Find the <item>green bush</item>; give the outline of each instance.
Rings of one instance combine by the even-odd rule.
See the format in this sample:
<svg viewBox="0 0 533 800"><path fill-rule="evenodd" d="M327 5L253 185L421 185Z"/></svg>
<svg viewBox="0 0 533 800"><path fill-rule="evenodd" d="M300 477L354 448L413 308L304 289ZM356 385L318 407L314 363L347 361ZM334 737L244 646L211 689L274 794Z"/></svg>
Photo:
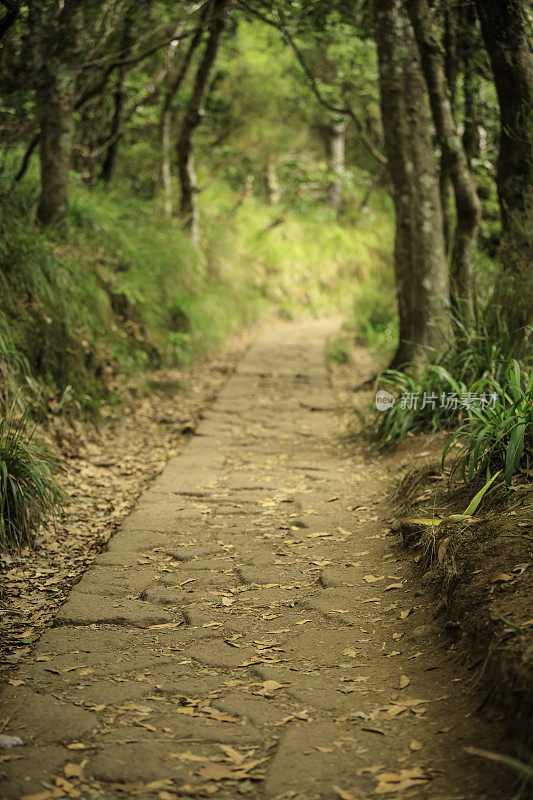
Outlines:
<svg viewBox="0 0 533 800"><path fill-rule="evenodd" d="M396 397L397 402L384 412L375 412L372 422L372 430L380 447L387 448L393 447L406 437L409 432L426 431L434 432L454 428L471 417L475 409L474 397L497 393L503 376L508 374L512 364L520 364L514 357L516 337L501 320L488 321L488 310L474 330L458 317L452 317L450 338L435 356L435 363L422 366L414 364L406 365L405 372L386 370L380 378L380 383ZM521 375L525 375L525 367L523 363Z"/></svg>
<svg viewBox="0 0 533 800"><path fill-rule="evenodd" d="M61 506L63 493L54 477L54 473L58 468L58 463L51 455L32 441L32 433L28 433L28 412L24 413L18 422L14 421L13 411L0 421L0 547L7 549L19 548L25 545L33 545L36 533L45 518L56 513Z"/></svg>
<svg viewBox="0 0 533 800"><path fill-rule="evenodd" d="M452 470L460 469L464 482L470 482L480 474L493 474L495 470L504 470L506 485L510 484L512 478L521 466L528 471L533 460L533 373L527 378L518 361L514 360L507 373L505 382L501 384L494 380L489 383L496 397L494 404L479 408L474 406L470 409L467 421L452 435L443 452L443 464L452 447L460 443L460 449L455 459ZM476 391L477 383L472 390Z"/></svg>
<svg viewBox="0 0 533 800"><path fill-rule="evenodd" d="M434 432L452 423L454 414L456 423L465 413L460 404L460 399L467 391L466 384L458 381L441 365L426 365L423 370L417 373L415 365L408 366L414 373L386 370L380 378L380 383L397 398L395 404L384 412L376 412L373 418L372 431L382 449L391 449L407 436L409 432L426 431ZM448 400L450 395L457 398L457 407L454 409L454 401L450 404Z"/></svg>
<svg viewBox="0 0 533 800"><path fill-rule="evenodd" d="M328 349L327 356L329 360L337 362L339 364L348 364L351 360L351 344L349 339L344 336L339 336L328 343Z"/></svg>

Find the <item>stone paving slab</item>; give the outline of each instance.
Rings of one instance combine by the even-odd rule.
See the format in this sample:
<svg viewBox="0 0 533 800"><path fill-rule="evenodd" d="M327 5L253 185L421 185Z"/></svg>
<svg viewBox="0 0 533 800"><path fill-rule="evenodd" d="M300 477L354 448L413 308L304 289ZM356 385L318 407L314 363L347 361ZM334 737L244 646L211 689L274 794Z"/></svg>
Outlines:
<svg viewBox="0 0 533 800"><path fill-rule="evenodd" d="M324 800L342 797L418 800L488 800L513 797L512 781L495 765L467 756L463 747L473 745L495 751L504 749L497 730L478 716L479 697L433 618L425 596L389 536L389 511L383 498L388 479L381 461L340 441L324 356L327 337L336 329L332 321L283 324L261 336L225 385L183 453L171 460L62 607L51 630L46 633L1 696L3 732L20 736L24 744L1 755L2 799L70 797L92 800L135 798L212 797L216 800ZM420 776L388 796L379 791L380 773ZM370 512L352 511L357 505L371 506Z"/></svg>

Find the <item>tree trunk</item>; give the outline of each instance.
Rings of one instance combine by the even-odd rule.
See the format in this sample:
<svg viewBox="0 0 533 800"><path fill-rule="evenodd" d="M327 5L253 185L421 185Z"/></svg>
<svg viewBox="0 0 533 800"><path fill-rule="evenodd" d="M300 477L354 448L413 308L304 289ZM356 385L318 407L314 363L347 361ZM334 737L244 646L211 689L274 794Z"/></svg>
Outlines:
<svg viewBox="0 0 533 800"><path fill-rule="evenodd" d="M459 69L456 34L457 22L455 9L452 16L452 11L444 7L444 36L443 40L444 54L444 67L450 93L450 100L454 113L456 107L457 81ZM447 258L452 251L454 224L454 210L453 195L448 162L441 152L439 164L439 186L443 219L443 226L446 252Z"/></svg>
<svg viewBox="0 0 533 800"><path fill-rule="evenodd" d="M464 117L463 146L470 166L474 158L478 158L480 154L480 136L479 129L482 121L480 108L481 80L477 67L476 58L480 45L475 8L470 5L465 7L461 20L462 33L461 38L461 54L463 73L463 95Z"/></svg>
<svg viewBox="0 0 533 800"><path fill-rule="evenodd" d="M177 145L177 155L178 173L181 189L180 212L185 228L189 231L194 242L198 242L199 230L199 223L197 199L197 188L196 177L193 164L193 135L195 130L200 123L204 112L204 102L210 76L215 63L216 57L224 29L228 10L233 0L214 0L209 25L209 37L197 70L190 100L183 120Z"/></svg>
<svg viewBox="0 0 533 800"><path fill-rule="evenodd" d="M400 342L391 366L400 366L414 360L422 360L441 339L448 322L449 288L443 236L442 216L434 156L429 128L427 103L414 35L401 0L376 0L376 35L378 50L382 116L393 198L396 213L395 267L400 324Z"/></svg>
<svg viewBox="0 0 533 800"><path fill-rule="evenodd" d="M168 108L163 108L160 125L161 139L161 152L162 156L161 167L161 175L164 199L164 208L165 214L169 219L173 214L172 194L171 171L171 140L172 118L172 111L170 107Z"/></svg>
<svg viewBox="0 0 533 800"><path fill-rule="evenodd" d="M455 308L467 319L473 319L473 268L481 208L464 149L453 115L448 86L441 57L438 34L434 25L431 11L426 0L406 0L406 5L418 45L422 67L427 85L432 113L442 154L453 185L456 210L456 219L451 262L451 289Z"/></svg>
<svg viewBox="0 0 533 800"><path fill-rule="evenodd" d="M21 9L17 3L12 1L5 0L2 4L5 8L6 12L0 23L0 41L1 41L19 17Z"/></svg>
<svg viewBox="0 0 533 800"><path fill-rule="evenodd" d="M269 205L274 206L278 205L281 200L281 189L275 161L273 157L269 157L265 170L265 180L267 196Z"/></svg>
<svg viewBox="0 0 533 800"><path fill-rule="evenodd" d="M34 46L34 66L36 101L41 130L40 147L41 173L41 192L37 214L40 221L45 224L64 224L68 207L68 182L74 127L74 94L83 19L83 0L66 0L60 10L46 8L43 2L33 2L31 9L31 23Z"/></svg>
<svg viewBox="0 0 533 800"><path fill-rule="evenodd" d="M171 176L171 139L173 116L172 104L175 97L186 77L194 55L201 41L203 33L201 26L205 20L205 14L201 19L201 24L191 40L179 69L167 87L164 95L160 123L161 149L162 154L161 169L161 175L164 197L164 208L166 216L170 218L173 212Z"/></svg>
<svg viewBox="0 0 533 800"><path fill-rule="evenodd" d="M481 25L482 36L488 53L496 86L500 109L500 146L497 170L497 184L504 239L502 254L503 271L496 287L495 299L503 308L509 320L518 327L530 323L533 318L533 258L531 237L533 201L532 193L533 179L533 61L528 40L526 3L521 0L476 0L476 6Z"/></svg>
<svg viewBox="0 0 533 800"><path fill-rule="evenodd" d="M453 240L454 220L453 195L448 161L441 152L439 163L439 191L443 220L443 231L446 256L448 257L452 249Z"/></svg>
<svg viewBox="0 0 533 800"><path fill-rule="evenodd" d="M123 121L124 108L126 100L126 89L125 84L126 68L121 66L118 70L116 80L116 86L114 94L114 107L111 127L108 138L111 142L106 152L101 170L101 178L106 183L110 182L113 172L116 159ZM125 59L130 55L133 44L132 25L132 8L130 7L125 14L123 34L121 46L121 56Z"/></svg>
<svg viewBox="0 0 533 800"><path fill-rule="evenodd" d="M331 207L337 211L341 208L344 178L345 160L345 137L346 123L344 118L338 118L333 120L329 128L329 167L331 178L331 183L329 189L329 196Z"/></svg>

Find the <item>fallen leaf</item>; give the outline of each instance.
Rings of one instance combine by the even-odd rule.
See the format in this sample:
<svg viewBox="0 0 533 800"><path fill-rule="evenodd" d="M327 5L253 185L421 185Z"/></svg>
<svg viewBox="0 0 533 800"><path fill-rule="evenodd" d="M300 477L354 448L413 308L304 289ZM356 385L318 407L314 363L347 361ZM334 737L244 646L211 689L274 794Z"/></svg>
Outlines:
<svg viewBox="0 0 533 800"><path fill-rule="evenodd" d="M378 782L374 791L377 794L398 793L413 787L418 787L427 782L429 778L423 768L417 767L412 769L405 769L398 772L393 772L383 773L377 776Z"/></svg>
<svg viewBox="0 0 533 800"><path fill-rule="evenodd" d="M438 551L438 562L442 564L447 549L451 539L450 535L444 539L442 541L439 546Z"/></svg>
<svg viewBox="0 0 533 800"><path fill-rule="evenodd" d="M342 789L334 785L333 789L341 800L360 800L361 796L359 792L355 793L353 792L357 790L347 791Z"/></svg>
<svg viewBox="0 0 533 800"><path fill-rule="evenodd" d="M209 717L210 718L218 721L232 723L237 723L239 720L235 717L225 714L214 709L203 709L203 711L208 713Z"/></svg>
<svg viewBox="0 0 533 800"><path fill-rule="evenodd" d="M399 689L403 689L410 685L410 678L405 675L401 675L399 681Z"/></svg>
<svg viewBox="0 0 533 800"><path fill-rule="evenodd" d="M414 739L410 741L409 748L409 749L414 752L421 750L423 747L423 742Z"/></svg>
<svg viewBox="0 0 533 800"><path fill-rule="evenodd" d="M262 761L260 760L244 764L238 767L232 767L224 764L210 763L203 767L199 772L199 776L207 780L215 781L228 780L234 781L243 780L249 780L251 776L247 773Z"/></svg>
<svg viewBox="0 0 533 800"><path fill-rule="evenodd" d="M67 778L75 778L73 777L82 778L83 776L83 771L86 763L86 759L80 763L69 762L64 765L64 773Z"/></svg>
<svg viewBox="0 0 533 800"><path fill-rule="evenodd" d="M403 588L404 584L402 583L392 583L385 587L383 591L388 591L394 589L399 589Z"/></svg>
<svg viewBox="0 0 533 800"><path fill-rule="evenodd" d="M364 578L365 582L370 583L372 583L380 580L381 579L371 574L367 575L365 575Z"/></svg>
<svg viewBox="0 0 533 800"><path fill-rule="evenodd" d="M238 765L242 764L246 756L242 754L229 745L219 744L219 747L232 762Z"/></svg>
<svg viewBox="0 0 533 800"><path fill-rule="evenodd" d="M490 574L489 579L491 583L506 582L512 580L513 576L509 574L501 572L497 572Z"/></svg>
<svg viewBox="0 0 533 800"><path fill-rule="evenodd" d="M168 779L158 779L160 780L155 780L148 783L143 787L143 790L149 792L157 791L160 789L170 788L173 784L172 780Z"/></svg>
<svg viewBox="0 0 533 800"><path fill-rule="evenodd" d="M267 680L262 683L263 688L269 693L273 692L280 688L282 688L283 684L278 682L274 680Z"/></svg>
<svg viewBox="0 0 533 800"><path fill-rule="evenodd" d="M170 756L171 758L175 758L181 761L198 762L205 762L210 760L206 757L197 755L189 751L187 751L180 753L171 753Z"/></svg>

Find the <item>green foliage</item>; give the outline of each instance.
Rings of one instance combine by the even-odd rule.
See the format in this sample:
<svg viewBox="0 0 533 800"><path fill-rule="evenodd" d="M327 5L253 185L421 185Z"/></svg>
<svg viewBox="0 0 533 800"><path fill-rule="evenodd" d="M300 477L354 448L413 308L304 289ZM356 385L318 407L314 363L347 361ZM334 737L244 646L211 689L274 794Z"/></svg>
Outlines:
<svg viewBox="0 0 533 800"><path fill-rule="evenodd" d="M391 448L406 437L409 432L446 430L457 426L473 413L474 405L468 403L468 395L486 395L497 391L501 379L515 362L516 333L510 331L504 321L491 315L487 308L474 329L457 316L451 318L451 333L448 340L436 356L434 364L427 364L422 367L413 364L407 366L405 372L386 370L381 377L382 384L398 399L395 405L383 412L376 412L373 419L372 428L380 447ZM448 399L450 394L454 395L458 403L442 401L443 393ZM412 402L401 401L401 395L413 397ZM462 397L466 398L465 403L461 403ZM437 398L430 402L431 397Z"/></svg>
<svg viewBox="0 0 533 800"><path fill-rule="evenodd" d="M397 398L395 404L384 412L378 412L374 415L372 429L380 447L387 449L392 448L407 436L409 432L426 431L434 432L450 424L451 410L441 403L441 394L453 393L459 397L467 390L466 384L455 379L443 366L427 364L421 371L411 373L394 370L385 370L380 379L380 383ZM408 365L408 369L416 370L416 365ZM411 400L401 399L402 394Z"/></svg>
<svg viewBox="0 0 533 800"><path fill-rule="evenodd" d="M510 330L504 319L493 314L491 306L481 309L474 328L456 315L451 317L451 332L447 343L438 357L438 363L445 367L459 381L469 384L481 379L493 379L498 381L512 363L516 347L517 332Z"/></svg>
<svg viewBox="0 0 533 800"><path fill-rule="evenodd" d="M332 211L321 204L310 204L305 211L287 210L281 215L279 207L269 207L255 197L242 199L222 182L215 182L200 197L204 231L202 244L211 275L225 275L227 280L248 288L249 298L254 296L286 318L293 318L303 314L318 316L333 313L349 314L353 296L361 284L371 280L371 276L386 263L391 270L387 244L391 237L391 219L382 212L371 215L357 227L345 226L337 221Z"/></svg>
<svg viewBox="0 0 533 800"><path fill-rule="evenodd" d="M213 182L201 195L202 233L201 251L196 250L175 219L165 219L157 203L134 197L125 188L89 189L74 180L66 235L59 237L32 227L25 209L34 202L35 188L31 176L10 199L10 211L1 207L0 284L4 300L0 314L0 374L4 408L22 384L34 408L61 407L63 413L97 413L102 399L109 399L124 378L140 382L149 369L187 364L221 344L228 334L275 310L285 317L348 311L355 288L371 278L374 270L382 268L391 223L385 213L370 215L358 228L350 229L336 221L330 211L317 204L305 213L288 212L283 223L271 228L280 211L252 197L244 200L222 180Z"/></svg>
<svg viewBox="0 0 533 800"><path fill-rule="evenodd" d="M519 467L528 471L533 458L533 375L525 375L518 361L514 360L506 375L503 384L491 379L491 386L497 397L494 407L488 406L484 408L471 407L467 420L451 437L443 453L443 462L453 446L459 444L460 448L453 465L453 470L460 469L464 481L469 482L484 472L489 475L496 469L504 471L505 481L508 486Z"/></svg>
<svg viewBox="0 0 533 800"><path fill-rule="evenodd" d="M13 418L13 408L9 414L0 420L0 547L10 549L33 544L36 533L44 520L56 513L61 506L63 493L55 479L53 473L59 468L55 458L32 441L32 432L28 433L28 411L17 421Z"/></svg>
<svg viewBox="0 0 533 800"><path fill-rule="evenodd" d="M344 336L339 336L332 340L328 345L328 358L330 361L334 361L339 364L348 364L351 360L351 344L349 339Z"/></svg>

